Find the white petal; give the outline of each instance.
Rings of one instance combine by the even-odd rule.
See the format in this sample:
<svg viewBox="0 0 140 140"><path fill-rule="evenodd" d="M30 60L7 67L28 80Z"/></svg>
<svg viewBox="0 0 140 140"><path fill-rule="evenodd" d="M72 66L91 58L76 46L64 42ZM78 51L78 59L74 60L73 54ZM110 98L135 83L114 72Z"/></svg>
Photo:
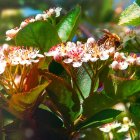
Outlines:
<svg viewBox="0 0 140 140"><path fill-rule="evenodd" d="M38 63L39 61L37 58L36 60L32 60L33 63ZM30 64L29 62L28 64Z"/></svg>
<svg viewBox="0 0 140 140"><path fill-rule="evenodd" d="M82 62L73 62L73 67L80 67L82 64Z"/></svg>
<svg viewBox="0 0 140 140"><path fill-rule="evenodd" d="M130 64L135 64L136 60L137 59L131 56L128 56L126 59L126 61Z"/></svg>
<svg viewBox="0 0 140 140"><path fill-rule="evenodd" d="M42 14L43 19L45 20L49 18L48 14L46 13L44 14Z"/></svg>
<svg viewBox="0 0 140 140"><path fill-rule="evenodd" d="M115 50L115 49L116 48L112 47L108 50L107 50L110 55L113 54L114 54Z"/></svg>
<svg viewBox="0 0 140 140"><path fill-rule="evenodd" d="M91 62L95 62L100 58L95 57L91 57L90 60Z"/></svg>
<svg viewBox="0 0 140 140"><path fill-rule="evenodd" d="M106 133L109 133L111 131L111 127L102 127L98 129L100 129L100 130Z"/></svg>
<svg viewBox="0 0 140 140"><path fill-rule="evenodd" d="M27 25L28 25L28 23L24 21L22 23L21 21L20 27L23 28Z"/></svg>
<svg viewBox="0 0 140 140"><path fill-rule="evenodd" d="M47 56L53 56L58 55L58 52L56 51L52 51L48 52L45 52L44 55Z"/></svg>
<svg viewBox="0 0 140 140"><path fill-rule="evenodd" d="M122 125L121 129L120 129L116 132L120 133L123 132L127 132L129 129L128 125Z"/></svg>
<svg viewBox="0 0 140 140"><path fill-rule="evenodd" d="M121 126L121 123L115 122L112 124L112 128L114 129Z"/></svg>
<svg viewBox="0 0 140 140"><path fill-rule="evenodd" d="M35 18L35 20L42 20L43 18L43 14L37 14Z"/></svg>
<svg viewBox="0 0 140 140"><path fill-rule="evenodd" d="M106 52L102 52L100 55L100 60L107 60L109 57L108 53Z"/></svg>
<svg viewBox="0 0 140 140"><path fill-rule="evenodd" d="M55 9L56 17L59 17L60 15L60 10L61 12L62 8L58 7Z"/></svg>
<svg viewBox="0 0 140 140"><path fill-rule="evenodd" d="M5 71L6 63L7 62L0 62L0 74L1 74Z"/></svg>
<svg viewBox="0 0 140 140"><path fill-rule="evenodd" d="M41 54L37 54L37 57L42 58L45 56Z"/></svg>
<svg viewBox="0 0 140 140"><path fill-rule="evenodd" d="M136 62L137 65L140 65L140 57L137 57Z"/></svg>
<svg viewBox="0 0 140 140"><path fill-rule="evenodd" d="M118 68L118 64L120 64L116 61L113 61L111 65L110 66L111 68L117 70Z"/></svg>
<svg viewBox="0 0 140 140"><path fill-rule="evenodd" d="M84 54L84 57L82 58L82 62L88 62L91 58L91 54Z"/></svg>
<svg viewBox="0 0 140 140"><path fill-rule="evenodd" d="M67 59L62 60L65 62L63 63L69 63L73 62L73 59L69 58Z"/></svg>
<svg viewBox="0 0 140 140"><path fill-rule="evenodd" d="M120 62L119 64L119 68L120 70L124 70L128 68L128 63L126 62Z"/></svg>
<svg viewBox="0 0 140 140"><path fill-rule="evenodd" d="M91 38L88 38L87 42L88 44L93 43L95 43L95 39L93 37L89 37Z"/></svg>

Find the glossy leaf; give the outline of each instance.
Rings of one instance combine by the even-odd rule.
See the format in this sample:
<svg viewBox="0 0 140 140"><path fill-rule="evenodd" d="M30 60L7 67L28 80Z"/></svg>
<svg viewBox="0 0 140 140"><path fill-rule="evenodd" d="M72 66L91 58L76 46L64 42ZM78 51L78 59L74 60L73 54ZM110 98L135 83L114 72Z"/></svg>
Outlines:
<svg viewBox="0 0 140 140"><path fill-rule="evenodd" d="M21 118L25 118L31 115L34 107L35 107L35 106L37 102L37 100L41 94L44 89L48 86L50 82L47 82L43 84L36 87L32 89L28 92L25 92L12 95L12 96L9 102L9 109L13 114L17 115L17 117Z"/></svg>
<svg viewBox="0 0 140 140"><path fill-rule="evenodd" d="M50 48L51 47L61 42L60 38L58 36L56 29L51 24L46 21L37 21L29 24L17 33L15 40L17 46L25 46L30 47L30 46L38 48L43 52L47 52Z"/></svg>
<svg viewBox="0 0 140 140"><path fill-rule="evenodd" d="M72 122L79 116L80 112L80 102L77 94L76 93L67 82L60 77L57 76L48 72L45 72L44 75L48 78L52 80L52 83L47 87L47 91L49 96L57 107L59 111L60 111L68 125Z"/></svg>
<svg viewBox="0 0 140 140"><path fill-rule="evenodd" d="M140 24L140 6L136 3L134 3L131 5L126 9L122 12L119 23L121 25L131 25L135 26Z"/></svg>
<svg viewBox="0 0 140 140"><path fill-rule="evenodd" d="M87 98L89 96L90 92L91 84L91 80L89 76L83 66L82 66L78 68L76 68L74 69L74 73L76 82L79 87L81 91L83 96L85 97L83 98ZM89 72L91 74L92 76L92 74L88 66L86 64L85 67ZM81 100L82 102L82 99L80 95L79 96L79 97Z"/></svg>
<svg viewBox="0 0 140 140"><path fill-rule="evenodd" d="M97 113L91 117L82 122L76 126L77 131L78 130L81 129L83 129L91 127L98 127L102 125L113 121L121 112L122 111L111 109L105 109L107 110L103 110Z"/></svg>
<svg viewBox="0 0 140 140"><path fill-rule="evenodd" d="M59 36L63 42L66 42L67 40L71 40L73 36L78 25L78 23L80 15L81 10L80 6L78 6L72 10L58 23L57 27L57 31Z"/></svg>
<svg viewBox="0 0 140 140"><path fill-rule="evenodd" d="M109 74L109 68L107 68L102 74L102 75L103 76L99 75L104 78L100 78L101 82L103 82L104 86L104 88L106 95L117 101L117 100L121 100L128 97L133 95L139 92L140 92L140 88L139 83L140 85L140 80L130 80L116 76L113 74ZM137 73L140 71L136 72L138 71L135 72ZM137 78L139 77L138 75Z"/></svg>
<svg viewBox="0 0 140 140"><path fill-rule="evenodd" d="M120 98L126 98L140 92L140 85L139 87L140 83L140 80L128 80L126 81L120 82L118 83L116 95Z"/></svg>
<svg viewBox="0 0 140 140"><path fill-rule="evenodd" d="M104 109L106 109L110 107L111 107L116 104L116 100L115 102L112 98L108 97L106 97L108 96L101 93L94 93L91 95L86 99L85 100L83 104L83 114L86 118L90 118L92 116L96 113Z"/></svg>
<svg viewBox="0 0 140 140"><path fill-rule="evenodd" d="M117 88L115 82L115 80L113 81L110 75L110 70L108 66L109 65L105 66L103 70L101 72L99 76L100 81L103 85L104 90L106 95L112 98L114 98L115 97L116 89Z"/></svg>

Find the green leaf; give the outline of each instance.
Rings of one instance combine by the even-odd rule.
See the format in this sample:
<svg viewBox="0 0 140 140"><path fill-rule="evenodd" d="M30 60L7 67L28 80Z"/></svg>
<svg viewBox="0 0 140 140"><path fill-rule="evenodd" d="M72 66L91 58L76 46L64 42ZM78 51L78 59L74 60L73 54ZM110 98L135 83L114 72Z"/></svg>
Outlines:
<svg viewBox="0 0 140 140"><path fill-rule="evenodd" d="M117 97L122 98L126 98L140 92L140 80L126 80L128 81L119 82L117 86L117 92L116 93Z"/></svg>
<svg viewBox="0 0 140 140"><path fill-rule="evenodd" d="M134 103L133 105L132 103L129 109L130 112L136 117L140 119L140 104L138 103Z"/></svg>
<svg viewBox="0 0 140 140"><path fill-rule="evenodd" d="M25 46L30 47L30 46L39 48L42 52L47 52L50 48L51 47L61 42L60 38L59 37L55 28L51 24L46 21L37 21L29 24L17 33L15 40L16 42L17 47L18 45L21 46Z"/></svg>
<svg viewBox="0 0 140 140"><path fill-rule="evenodd" d="M89 69L88 65L84 65L84 67L82 66L78 68L75 68L74 71L75 78L76 82L79 87L81 91L83 96L85 97L83 98L87 98L89 96L90 92L91 84L91 80L87 72L86 72L87 69L92 76L92 74L90 68ZM80 100L82 101L82 100L81 96L79 94L79 98L81 98ZM85 69L86 67L86 70Z"/></svg>
<svg viewBox="0 0 140 140"><path fill-rule="evenodd" d="M135 53L139 53L140 51L140 43L139 39L140 41L140 36L139 35L135 35L131 37L127 37L127 35L123 41L123 51L131 53L134 52Z"/></svg>
<svg viewBox="0 0 140 140"><path fill-rule="evenodd" d="M49 96L63 116L63 117L68 125L72 122L79 116L81 112L80 103L78 96L76 93L68 83L63 79L62 78L48 72L45 72L44 74L47 78L52 80L51 84L47 87L47 91Z"/></svg>
<svg viewBox="0 0 140 140"><path fill-rule="evenodd" d="M52 128L59 128L63 126L63 124L62 120L59 119L61 118L59 118L52 112L38 108L35 112L34 115L34 117L38 124L43 128L49 127Z"/></svg>
<svg viewBox="0 0 140 140"><path fill-rule="evenodd" d="M86 99L85 100L83 104L83 114L86 118L90 118L92 116L96 113L104 109L106 109L110 107L111 107L116 104L116 100L112 100L114 99L108 97L105 95L101 93L97 93L95 92Z"/></svg>
<svg viewBox="0 0 140 140"><path fill-rule="evenodd" d="M140 0L135 0L135 1L140 7Z"/></svg>
<svg viewBox="0 0 140 140"><path fill-rule="evenodd" d="M140 6L136 3L134 3L131 5L126 9L122 12L119 23L121 25L131 25L135 26L140 24Z"/></svg>
<svg viewBox="0 0 140 140"><path fill-rule="evenodd" d="M107 110L103 110L97 113L91 117L82 122L76 126L76 130L83 129L91 127L97 127L102 125L106 123L112 122L121 112L122 111L111 109L105 109Z"/></svg>
<svg viewBox="0 0 140 140"><path fill-rule="evenodd" d="M127 80L124 78L119 77L114 75L115 74L111 74L111 70L109 73L109 68L105 69L101 74L100 77L100 81L103 82L104 86L105 94L111 98L117 101L117 100L121 100L133 95L140 92L140 80ZM140 69L136 68L136 78L139 79L139 70Z"/></svg>
<svg viewBox="0 0 140 140"><path fill-rule="evenodd" d="M3 120L3 125L6 126L14 122L15 118L16 120L15 116L14 116L8 112L4 110L2 110Z"/></svg>
<svg viewBox="0 0 140 140"><path fill-rule="evenodd" d="M32 112L37 102L37 100L41 94L44 89L51 83L49 82L47 82L43 84L36 87L32 89L28 92L25 92L12 95L11 99L9 101L9 111L14 114L18 117L21 118L25 118L31 115L34 112Z"/></svg>
<svg viewBox="0 0 140 140"><path fill-rule="evenodd" d="M66 42L67 40L71 40L73 36L78 25L78 23L80 15L81 10L80 6L78 6L72 10L58 23L57 27L57 31L59 36L63 42Z"/></svg>

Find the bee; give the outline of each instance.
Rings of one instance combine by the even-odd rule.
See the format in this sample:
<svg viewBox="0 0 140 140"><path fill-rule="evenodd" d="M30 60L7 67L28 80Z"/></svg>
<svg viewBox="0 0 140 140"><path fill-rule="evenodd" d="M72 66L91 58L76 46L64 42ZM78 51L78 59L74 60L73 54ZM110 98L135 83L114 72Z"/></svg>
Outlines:
<svg viewBox="0 0 140 140"><path fill-rule="evenodd" d="M111 46L115 46L113 47L118 48L120 46L121 42L119 36L114 33L109 32L109 30L105 29L101 31L105 33L104 34L103 37L98 40L97 43L100 47L100 45Z"/></svg>

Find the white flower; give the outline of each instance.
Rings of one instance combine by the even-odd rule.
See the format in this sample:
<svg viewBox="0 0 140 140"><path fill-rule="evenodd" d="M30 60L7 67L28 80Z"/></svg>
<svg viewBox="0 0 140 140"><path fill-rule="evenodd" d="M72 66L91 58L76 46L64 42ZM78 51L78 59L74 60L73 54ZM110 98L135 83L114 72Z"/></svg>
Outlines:
<svg viewBox="0 0 140 140"><path fill-rule="evenodd" d="M136 58L135 58L132 56L128 56L126 59L126 60L129 64L134 65L136 62Z"/></svg>
<svg viewBox="0 0 140 140"><path fill-rule="evenodd" d="M113 61L111 65L110 66L112 69L117 70L118 70L119 66L119 63L117 61Z"/></svg>
<svg viewBox="0 0 140 140"><path fill-rule="evenodd" d="M23 28L28 25L28 23L24 21L22 23L21 21L20 28Z"/></svg>
<svg viewBox="0 0 140 140"><path fill-rule="evenodd" d="M90 60L91 62L95 62L100 58L95 57L91 57Z"/></svg>
<svg viewBox="0 0 140 140"><path fill-rule="evenodd" d="M19 30L18 28L14 28L16 29L11 29L6 31L6 34L7 40L10 40L15 37Z"/></svg>
<svg viewBox="0 0 140 140"><path fill-rule="evenodd" d="M9 49L9 45L7 44L3 44L2 49L3 51L7 51Z"/></svg>
<svg viewBox="0 0 140 140"><path fill-rule="evenodd" d="M127 132L130 128L130 127L135 126L133 122L129 120L129 118L128 117L124 117L123 119L123 123L121 127L117 132L119 133L123 132Z"/></svg>
<svg viewBox="0 0 140 140"><path fill-rule="evenodd" d="M43 20L43 14L37 14L35 18L35 20Z"/></svg>
<svg viewBox="0 0 140 140"><path fill-rule="evenodd" d="M0 74L2 74L5 70L6 65L6 61L0 61Z"/></svg>
<svg viewBox="0 0 140 140"><path fill-rule="evenodd" d="M82 62L88 62L91 58L92 57L91 54L85 53L82 59Z"/></svg>
<svg viewBox="0 0 140 140"><path fill-rule="evenodd" d="M115 49L116 48L112 47L107 50L105 51L107 51L109 55L113 55L115 53Z"/></svg>
<svg viewBox="0 0 140 140"><path fill-rule="evenodd" d="M121 123L115 122L110 123L106 124L99 128L100 130L106 133L108 133L113 129L117 128L121 126Z"/></svg>
<svg viewBox="0 0 140 140"><path fill-rule="evenodd" d="M124 62L119 62L119 68L120 70L124 70L128 68L128 64L125 60Z"/></svg>
<svg viewBox="0 0 140 140"><path fill-rule="evenodd" d="M46 20L49 18L48 14L46 13L44 14L42 14L43 19Z"/></svg>
<svg viewBox="0 0 140 140"><path fill-rule="evenodd" d="M102 51L104 52L101 52L99 58L100 56L100 60L107 60L109 57L108 53L106 51Z"/></svg>
<svg viewBox="0 0 140 140"><path fill-rule="evenodd" d="M106 133L108 133L112 130L111 129L110 125L107 125L104 127L99 128L100 130Z"/></svg>
<svg viewBox="0 0 140 140"><path fill-rule="evenodd" d="M137 57L136 60L136 65L140 65L140 57Z"/></svg>
<svg viewBox="0 0 140 140"><path fill-rule="evenodd" d="M91 37L87 39L87 43L90 44L91 43L95 43L95 39L92 37Z"/></svg>
<svg viewBox="0 0 140 140"><path fill-rule="evenodd" d="M59 17L60 15L60 11L61 13L62 8L58 7L54 10L56 14L56 17Z"/></svg>
<svg viewBox="0 0 140 140"><path fill-rule="evenodd" d="M127 69L128 65L128 63L124 61L123 62L113 61L111 65L110 66L112 69L117 70L123 70Z"/></svg>
<svg viewBox="0 0 140 140"><path fill-rule="evenodd" d="M82 66L82 62L73 62L73 67L78 67Z"/></svg>
<svg viewBox="0 0 140 140"><path fill-rule="evenodd" d="M126 58L124 53L122 53L116 52L114 55L114 59L116 60L120 59L118 60L122 59L120 60L125 60Z"/></svg>
<svg viewBox="0 0 140 140"><path fill-rule="evenodd" d="M122 127L117 131L118 133L127 132L129 130L129 126L125 124L122 124Z"/></svg>

